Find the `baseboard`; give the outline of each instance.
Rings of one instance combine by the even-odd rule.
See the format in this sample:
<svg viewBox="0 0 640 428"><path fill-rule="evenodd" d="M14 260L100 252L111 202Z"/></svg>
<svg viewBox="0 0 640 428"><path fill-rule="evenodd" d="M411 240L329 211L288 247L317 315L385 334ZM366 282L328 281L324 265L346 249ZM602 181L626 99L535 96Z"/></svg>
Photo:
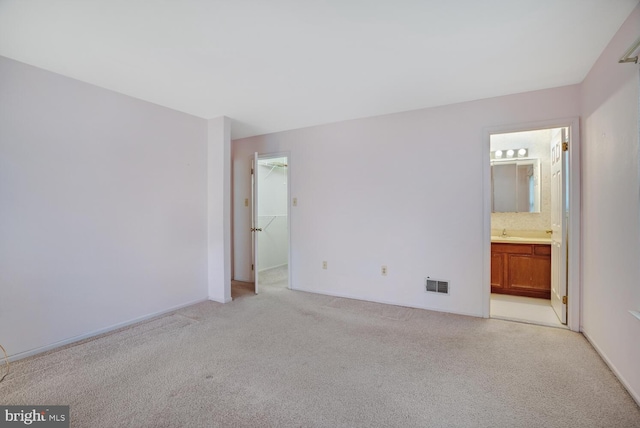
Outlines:
<svg viewBox="0 0 640 428"><path fill-rule="evenodd" d="M144 321L187 307L199 303L210 300L207 298L202 298L175 306L113 325L70 338L55 342L54 343L15 354L8 357L10 362L16 361L22 359L55 349L76 342L106 333L125 327Z"/></svg>
<svg viewBox="0 0 640 428"><path fill-rule="evenodd" d="M625 380L615 366L606 355L598 345L590 338L587 332L582 329L582 333L583 335L607 365L627 391L634 400L640 407L640 396Z"/></svg>
<svg viewBox="0 0 640 428"><path fill-rule="evenodd" d="M438 312L455 314L456 315L470 316L479 318L483 318L483 314L478 314L455 311L449 311L437 308L419 305L414 305L398 302L389 301L374 299L364 299L364 298L342 293L334 293L309 289L290 288L293 290L317 294L350 299L355 300L377 303L410 308L428 310Z"/></svg>

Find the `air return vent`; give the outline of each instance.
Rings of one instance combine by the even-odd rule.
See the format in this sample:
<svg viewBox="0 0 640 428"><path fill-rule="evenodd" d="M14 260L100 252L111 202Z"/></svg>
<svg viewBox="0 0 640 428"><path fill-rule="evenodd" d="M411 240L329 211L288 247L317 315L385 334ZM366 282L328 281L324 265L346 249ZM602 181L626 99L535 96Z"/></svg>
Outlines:
<svg viewBox="0 0 640 428"><path fill-rule="evenodd" d="M425 292L431 292L445 294L449 294L449 281L439 280L427 278L425 281Z"/></svg>

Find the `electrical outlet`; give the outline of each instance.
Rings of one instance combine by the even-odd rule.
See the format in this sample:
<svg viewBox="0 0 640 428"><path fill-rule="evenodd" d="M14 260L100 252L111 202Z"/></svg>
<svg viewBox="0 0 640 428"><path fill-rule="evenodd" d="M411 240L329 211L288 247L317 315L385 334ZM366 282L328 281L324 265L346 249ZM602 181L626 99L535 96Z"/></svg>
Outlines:
<svg viewBox="0 0 640 428"><path fill-rule="evenodd" d="M325 269L326 271L327 267L327 261L323 261L322 264L322 269Z"/></svg>
<svg viewBox="0 0 640 428"><path fill-rule="evenodd" d="M387 266L384 266L384 264L381 268L381 275L383 276L387 276Z"/></svg>

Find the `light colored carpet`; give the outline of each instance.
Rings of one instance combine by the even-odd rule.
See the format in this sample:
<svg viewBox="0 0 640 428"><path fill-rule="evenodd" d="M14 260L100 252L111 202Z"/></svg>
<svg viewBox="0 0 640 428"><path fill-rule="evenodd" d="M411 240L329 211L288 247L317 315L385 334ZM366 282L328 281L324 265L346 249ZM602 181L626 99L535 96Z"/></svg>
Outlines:
<svg viewBox="0 0 640 428"><path fill-rule="evenodd" d="M262 271L259 274L259 283L261 284L274 286L287 287L288 285L288 265L278 267Z"/></svg>
<svg viewBox="0 0 640 428"><path fill-rule="evenodd" d="M288 287L288 266L285 265L263 271L259 273L259 281L261 285L276 287ZM255 295L255 288L253 282L245 282L232 280L231 285L231 293L232 299L237 299Z"/></svg>
<svg viewBox="0 0 640 428"><path fill-rule="evenodd" d="M0 386L0 404L70 404L72 427L355 427L640 427L640 409L582 336L567 330L489 319L483 319L335 298L294 291L269 285L259 295L248 295L225 305L208 301L119 331L13 363L11 374Z"/></svg>
<svg viewBox="0 0 640 428"><path fill-rule="evenodd" d="M235 281L231 280L231 296L233 300L246 297L255 295L254 283L246 282Z"/></svg>

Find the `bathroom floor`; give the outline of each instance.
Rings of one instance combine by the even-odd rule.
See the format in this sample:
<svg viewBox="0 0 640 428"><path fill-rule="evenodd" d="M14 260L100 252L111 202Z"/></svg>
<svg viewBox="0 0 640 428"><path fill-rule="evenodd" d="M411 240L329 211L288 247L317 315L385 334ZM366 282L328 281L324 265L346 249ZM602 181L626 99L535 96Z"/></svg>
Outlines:
<svg viewBox="0 0 640 428"><path fill-rule="evenodd" d="M550 304L550 300L526 297L497 294L492 293L490 305L490 317L500 319L524 322L529 323L562 328L567 328L566 325L561 324Z"/></svg>

